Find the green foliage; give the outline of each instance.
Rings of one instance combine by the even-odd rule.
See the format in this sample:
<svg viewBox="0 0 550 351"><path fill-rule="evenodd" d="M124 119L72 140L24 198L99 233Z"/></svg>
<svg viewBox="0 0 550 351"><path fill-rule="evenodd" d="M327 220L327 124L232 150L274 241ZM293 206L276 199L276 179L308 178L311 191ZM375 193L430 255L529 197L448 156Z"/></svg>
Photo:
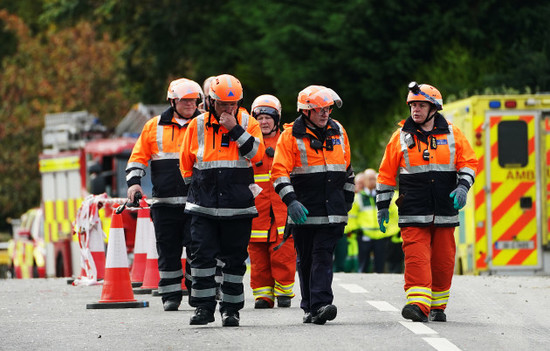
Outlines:
<svg viewBox="0 0 550 351"><path fill-rule="evenodd" d="M283 105L283 123L294 121L297 92L311 84L322 84L332 88L343 98L344 106L332 115L344 124L350 137L355 169L377 168L386 143L398 121L409 116L405 101L407 83L413 80L434 85L442 92L445 102L485 92L533 92L550 90L549 5L543 0L478 0L417 2L356 0L342 2L291 0L258 1L250 0L163 0L134 2L113 0L24 0L12 1L0 0L0 4L23 19L29 29L28 38L39 50L40 56L21 44L17 48L7 32L0 29L0 57L6 68L16 69L19 77L35 77L24 84L9 80L1 82L25 97L9 104L9 116L17 109L19 114L36 105L32 111L55 111L81 108L96 112L106 121L123 114L128 102L158 103L164 101L167 84L174 78L187 77L200 82L212 75L231 72L241 80L245 89L244 106L248 108L257 95L271 93L279 97ZM89 63L80 60L78 55L87 55L84 50L70 52L71 43L83 41L79 36L53 41L52 37L64 31L75 31L83 22L90 23L94 38L86 37L82 46L106 45L109 49ZM29 85L46 87L45 92L32 99L29 94ZM74 86L86 94L73 94ZM86 88L77 84L84 79L87 83ZM78 75L76 66L83 66Z"/></svg>

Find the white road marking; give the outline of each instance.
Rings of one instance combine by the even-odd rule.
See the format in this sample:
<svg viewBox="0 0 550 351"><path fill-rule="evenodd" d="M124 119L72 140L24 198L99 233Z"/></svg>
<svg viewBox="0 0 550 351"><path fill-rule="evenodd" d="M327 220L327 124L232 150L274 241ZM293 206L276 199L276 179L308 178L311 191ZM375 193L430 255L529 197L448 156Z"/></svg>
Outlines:
<svg viewBox="0 0 550 351"><path fill-rule="evenodd" d="M383 311L392 312L399 311L398 309L389 303L385 301L367 301L367 303L368 303L379 310L379 311Z"/></svg>
<svg viewBox="0 0 550 351"><path fill-rule="evenodd" d="M436 331L430 328L424 324L420 322L407 322L399 321L401 322L398 322L411 331L416 334L438 334Z"/></svg>
<svg viewBox="0 0 550 351"><path fill-rule="evenodd" d="M368 293L368 291L362 287L356 284L338 284L342 287L352 293Z"/></svg>
<svg viewBox="0 0 550 351"><path fill-rule="evenodd" d="M424 337L423 339L429 344L437 350L440 351L460 351L462 350L445 338L433 337Z"/></svg>

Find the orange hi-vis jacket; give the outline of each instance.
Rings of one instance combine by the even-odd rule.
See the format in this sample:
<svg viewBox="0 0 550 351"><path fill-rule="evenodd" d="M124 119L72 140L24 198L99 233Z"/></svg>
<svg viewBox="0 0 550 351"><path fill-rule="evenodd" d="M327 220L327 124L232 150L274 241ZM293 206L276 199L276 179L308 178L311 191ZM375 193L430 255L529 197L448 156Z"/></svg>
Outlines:
<svg viewBox="0 0 550 351"><path fill-rule="evenodd" d="M229 131L218 123L214 116L208 112L201 114L190 122L187 133L184 138L180 154L180 170L185 183L190 185L185 211L191 214L219 219L228 218L249 218L258 216L254 201L254 196L250 186L254 183L254 176L252 164L261 161L265 151L261 130L258 122L244 111L239 110L236 117L238 125Z"/></svg>
<svg viewBox="0 0 550 351"><path fill-rule="evenodd" d="M252 226L252 232L250 242L273 242L277 239L275 235L270 235L270 229L273 222L277 228L278 235L283 235L287 216L287 208L279 196L275 191L271 177L271 169L273 161L273 157L266 152L262 160L254 165L254 179L256 184L263 189L255 199L256 206L259 216L253 219ZM278 131L274 137L264 138L264 144L266 149L270 147L275 150L277 142L280 136L280 132Z"/></svg>
<svg viewBox="0 0 550 351"><path fill-rule="evenodd" d="M354 200L354 175L350 160L350 148L347 134L342 125L333 119L329 119L325 132L325 139L321 140L306 126L304 117L300 116L291 124L285 124L283 133L279 139L272 168L272 178L276 191L287 206L294 200L301 202L309 212L305 225L347 224L347 213ZM288 223L294 224L289 216Z"/></svg>
<svg viewBox="0 0 550 351"><path fill-rule="evenodd" d="M458 211L453 208L453 199L448 196L459 184L463 184L468 189L473 185L477 171L478 161L472 148L461 131L455 126L450 123L441 115L437 113L434 118L434 129L429 133L419 130L411 117L400 123L401 126L392 136L386 148L384 156L381 162L377 183L377 209L388 208L395 189L397 176L399 176L399 197L397 201L400 227L418 226L420 227L433 225L444 227L453 227L459 225Z"/></svg>
<svg viewBox="0 0 550 351"><path fill-rule="evenodd" d="M188 124L181 126L173 117L173 109L169 108L159 116L154 117L146 123L134 147L126 168L126 178L128 187L137 184L141 184L141 179L145 174L148 163L151 162L151 179L153 187L152 206L161 205L184 206L187 200L188 186L184 183L179 170L179 152ZM199 114L198 109L194 115Z"/></svg>

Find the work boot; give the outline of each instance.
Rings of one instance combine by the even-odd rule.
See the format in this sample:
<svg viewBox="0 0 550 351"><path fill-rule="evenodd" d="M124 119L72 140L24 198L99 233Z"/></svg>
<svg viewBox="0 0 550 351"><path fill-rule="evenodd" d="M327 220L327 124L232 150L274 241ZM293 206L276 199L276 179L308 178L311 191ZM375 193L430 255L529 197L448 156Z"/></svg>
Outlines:
<svg viewBox="0 0 550 351"><path fill-rule="evenodd" d="M328 321L335 319L335 318L337 314L337 307L334 305L325 305L317 310L316 314L312 317L312 323L322 325L326 323Z"/></svg>
<svg viewBox="0 0 550 351"><path fill-rule="evenodd" d="M278 296L277 299L277 306L279 307L286 308L291 306L291 298L287 296Z"/></svg>
<svg viewBox="0 0 550 351"><path fill-rule="evenodd" d="M312 323L312 319L311 312L305 312L303 319L303 323Z"/></svg>
<svg viewBox="0 0 550 351"><path fill-rule="evenodd" d="M272 308L271 304L266 300L261 298L259 298L255 300L255 303L254 308L257 309L265 309Z"/></svg>
<svg viewBox="0 0 550 351"><path fill-rule="evenodd" d="M228 310L221 313L222 319L222 326L226 327L227 326L239 326L239 312L235 311Z"/></svg>
<svg viewBox="0 0 550 351"><path fill-rule="evenodd" d="M422 311L419 306L418 306L414 304L408 304L403 307L402 311L402 315L405 319L409 319L415 322L428 322L428 318Z"/></svg>
<svg viewBox="0 0 550 351"><path fill-rule="evenodd" d="M177 311L180 305L180 301L172 300L167 300L163 302L163 305L164 311Z"/></svg>
<svg viewBox="0 0 550 351"><path fill-rule="evenodd" d="M213 311L211 311L207 309L199 307L197 307L193 315L190 320L190 325L205 325L211 322L214 322L215 320Z"/></svg>
<svg viewBox="0 0 550 351"><path fill-rule="evenodd" d="M430 311L429 320L431 321L446 322L446 315L442 309L433 309Z"/></svg>

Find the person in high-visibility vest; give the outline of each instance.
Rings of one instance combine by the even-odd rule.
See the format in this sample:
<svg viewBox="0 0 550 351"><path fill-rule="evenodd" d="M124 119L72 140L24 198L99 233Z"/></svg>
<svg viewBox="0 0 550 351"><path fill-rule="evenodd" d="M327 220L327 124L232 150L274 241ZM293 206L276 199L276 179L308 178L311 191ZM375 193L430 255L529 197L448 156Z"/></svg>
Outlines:
<svg viewBox="0 0 550 351"><path fill-rule="evenodd" d="M259 122L266 151L262 160L254 165L254 172L255 182L262 190L255 199L255 203L259 216L253 219L251 237L248 249L250 258L250 283L255 299L255 309L272 308L276 298L278 307L290 307L294 294L293 290L296 270L296 255L292 237L288 238L286 244L282 245L287 215L287 208L275 191L271 177L271 168L276 147L280 135L279 124L281 117L281 104L275 96L266 94L257 97L252 104L251 111L252 115Z"/></svg>
<svg viewBox="0 0 550 351"><path fill-rule="evenodd" d="M251 235L252 219L258 215L254 200L256 187L252 165L262 159L265 151L261 130L258 121L239 108L243 98L243 89L239 80L232 75L222 74L212 80L209 92L209 111L198 116L190 123L182 145L180 156L180 170L185 183L190 185L185 212L191 215L191 244L192 254L191 269L193 281L190 298L196 309L190 320L190 325L204 325L215 321L214 314L217 305L215 273L218 258L223 262L223 280L221 286L222 295L219 308L223 327L238 326L240 322L240 311L244 306L244 292L243 277L246 271L247 249Z"/></svg>
<svg viewBox="0 0 550 351"><path fill-rule="evenodd" d="M472 148L462 132L437 112L443 108L442 94L434 87L427 84L418 85L415 81L410 83L407 103L410 108L410 117L400 123L400 127L393 134L386 148L380 167L377 184L378 223L381 231L385 232L389 217L389 206L399 179L399 197L396 201L398 209L405 261L405 290L408 301L402 310L402 317L418 322L436 321L446 322L445 310L450 294L451 282L454 270L456 248L454 235L455 227L459 225L458 210L465 206L468 192L474 182L478 165L478 161Z"/></svg>
<svg viewBox="0 0 550 351"><path fill-rule="evenodd" d="M377 273L384 273L385 269L386 255L389 242L391 236L399 232L399 228L397 224L397 209L394 204L390 206L390 224L385 233L381 232L378 226L377 219L376 196L376 180L377 174L374 169L369 168L362 172L363 176L364 187L360 192L356 193L354 203L349 215L353 219L351 229L356 235L358 250L359 262L357 272L362 273L374 272ZM373 255L374 261L371 268L371 254Z"/></svg>
<svg viewBox="0 0 550 351"><path fill-rule="evenodd" d="M178 309L182 299L181 283L183 276L181 261L183 246L185 246L187 257L190 257L189 245L191 240L189 228L190 222L190 216L184 214L183 210L187 199L188 186L184 184L179 171L179 153L184 135L191 120L200 114L197 108L199 102L203 99L202 90L199 84L191 80L182 78L171 82L167 92L167 98L171 106L159 116L154 117L146 123L134 147L126 168L128 189L127 194L129 200L133 202L135 194L139 192L143 194L141 186L141 179L145 174L148 163L151 162L151 179L153 186L153 194L151 208L151 215L155 229L157 249L159 255L158 262L160 278L158 290L163 302L164 311L174 311ZM190 268L186 266L186 278L185 283L187 288L191 288L190 275Z"/></svg>
<svg viewBox="0 0 550 351"><path fill-rule="evenodd" d="M354 175L350 160L350 147L346 131L340 123L330 118L333 106L341 106L341 99L333 90L322 86L310 86L298 93L298 109L300 116L291 124L286 124L277 145L272 170L272 177L276 191L286 205L295 245L297 256L297 268L300 280L301 302L300 306L305 313L303 323L324 324L337 316L337 308L333 303L332 279L333 275L333 255L336 244L343 234L347 219L347 214L353 202L354 190Z"/></svg>

